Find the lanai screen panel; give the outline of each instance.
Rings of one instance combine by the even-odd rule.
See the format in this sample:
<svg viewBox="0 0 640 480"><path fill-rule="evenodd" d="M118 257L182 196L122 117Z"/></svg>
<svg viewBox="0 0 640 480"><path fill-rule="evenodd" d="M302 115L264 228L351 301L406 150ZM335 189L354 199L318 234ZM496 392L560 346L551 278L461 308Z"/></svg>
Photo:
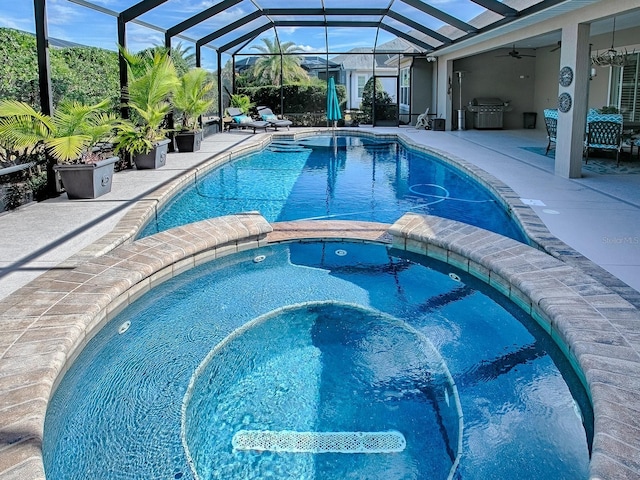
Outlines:
<svg viewBox="0 0 640 480"><path fill-rule="evenodd" d="M367 48L371 52L375 44L377 36L379 32L377 28L373 27L362 27L355 30L351 27L327 27L328 39L328 49L330 53L343 53L360 48ZM380 34L384 36L384 42L390 38L384 31ZM357 30L357 35L353 33Z"/></svg>
<svg viewBox="0 0 640 480"><path fill-rule="evenodd" d="M283 44L290 42L297 46L301 53L313 52L316 54L324 54L326 51L326 31L324 27L307 27L285 26L278 26L276 29L280 43ZM247 53L245 48L242 53Z"/></svg>
<svg viewBox="0 0 640 480"><path fill-rule="evenodd" d="M104 12L112 17L120 12L135 13L128 16L127 28L132 48L141 40L157 42L167 30L194 19L199 19L180 31L184 41L200 40L217 31L235 25L232 32L228 31L223 43L215 42L216 46L232 44L233 48L239 47L232 38L241 39L247 30L240 28L243 20L254 22L258 16L264 15L264 21L278 23L276 33L306 47L319 48L320 42L307 42L304 33L297 38L292 32L305 32L309 22L334 24L338 22L352 22L354 45L362 44L361 37L372 38L366 31L359 32L360 27L368 29L374 21L382 28L376 29L383 44L394 32L402 38L415 38L423 51L426 44L436 49L491 27L518 18L532 6L537 10L559 4L563 0L455 0L435 2L424 0L307 0L298 3L285 0L69 0L65 2L49 0L50 34L63 40L114 49L115 38L106 40L105 36L113 33L113 23L105 19ZM13 2L7 10L0 4L0 14L8 23L24 24L21 20L33 14L28 1ZM73 28L70 24L76 17L79 24L101 26L89 32ZM346 44L342 39L329 39L328 51ZM145 32L145 26L132 27L132 21L144 24L155 33ZM97 22L83 16L96 18L97 11L102 11L102 16ZM348 10L347 15L335 15L337 9ZM66 22L66 28L57 28L62 19ZM300 15L301 11L311 11L313 15ZM87 12L80 14L76 11L85 8ZM378 10L374 16L371 9ZM371 46L381 42L375 40ZM273 13L274 8L281 13Z"/></svg>
<svg viewBox="0 0 640 480"><path fill-rule="evenodd" d="M239 22L258 11L252 3L243 2L226 9L222 12L216 14L183 32L188 36L195 39L200 39L229 25L235 22ZM242 33L236 34L233 38L240 36L248 30L246 28ZM233 37L227 37L228 42Z"/></svg>

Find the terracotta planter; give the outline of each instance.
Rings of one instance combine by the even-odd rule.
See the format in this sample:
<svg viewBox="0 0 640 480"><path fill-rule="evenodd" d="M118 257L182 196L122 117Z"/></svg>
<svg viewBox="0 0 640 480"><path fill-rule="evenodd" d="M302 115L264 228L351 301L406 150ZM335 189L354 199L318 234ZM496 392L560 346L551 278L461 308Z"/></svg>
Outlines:
<svg viewBox="0 0 640 480"><path fill-rule="evenodd" d="M154 148L148 154L137 154L133 157L137 169L156 169L165 166L169 142L170 143L169 138L156 143Z"/></svg>
<svg viewBox="0 0 640 480"><path fill-rule="evenodd" d="M54 166L54 170L59 173L65 190L69 199L89 199L96 198L111 191L112 182L114 171L114 164L120 159L116 156L90 164L63 164Z"/></svg>
<svg viewBox="0 0 640 480"><path fill-rule="evenodd" d="M200 150L202 139L202 131L192 131L190 132L177 132L175 135L175 141L178 152L194 152Z"/></svg>

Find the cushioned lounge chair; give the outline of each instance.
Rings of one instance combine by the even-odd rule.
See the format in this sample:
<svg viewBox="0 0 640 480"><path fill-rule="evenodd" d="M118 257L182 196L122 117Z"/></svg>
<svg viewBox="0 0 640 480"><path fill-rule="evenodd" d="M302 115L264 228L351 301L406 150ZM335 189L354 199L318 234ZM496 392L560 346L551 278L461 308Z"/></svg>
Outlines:
<svg viewBox="0 0 640 480"><path fill-rule="evenodd" d="M288 130L292 124L291 120L284 119L280 119L273 113L271 109L265 106L257 106L258 113L260 117L263 121L269 122L270 126L274 127L276 131L280 127L287 127Z"/></svg>
<svg viewBox="0 0 640 480"><path fill-rule="evenodd" d="M262 121L254 120L250 117L242 113L241 109L233 107L229 107L227 110L228 114L232 117L232 122L228 124L228 128L252 128L254 133L256 132L256 129L260 128L265 130L270 126L270 123L266 121Z"/></svg>

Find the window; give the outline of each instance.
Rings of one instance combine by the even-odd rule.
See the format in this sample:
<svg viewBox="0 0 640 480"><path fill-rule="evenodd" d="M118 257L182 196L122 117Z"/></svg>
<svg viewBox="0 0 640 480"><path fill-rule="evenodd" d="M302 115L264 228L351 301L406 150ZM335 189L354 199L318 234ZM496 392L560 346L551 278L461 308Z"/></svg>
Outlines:
<svg viewBox="0 0 640 480"><path fill-rule="evenodd" d="M611 91L609 104L617 106L622 114L625 121L634 122L640 122L640 53L635 53L627 56L629 64L623 67L613 67L611 75Z"/></svg>
<svg viewBox="0 0 640 480"><path fill-rule="evenodd" d="M367 81L367 79L366 75L358 75L357 78L357 97L361 99L363 95L364 88Z"/></svg>
<svg viewBox="0 0 640 480"><path fill-rule="evenodd" d="M410 101L410 71L408 67L406 68L402 68L400 72L400 104L409 105Z"/></svg>

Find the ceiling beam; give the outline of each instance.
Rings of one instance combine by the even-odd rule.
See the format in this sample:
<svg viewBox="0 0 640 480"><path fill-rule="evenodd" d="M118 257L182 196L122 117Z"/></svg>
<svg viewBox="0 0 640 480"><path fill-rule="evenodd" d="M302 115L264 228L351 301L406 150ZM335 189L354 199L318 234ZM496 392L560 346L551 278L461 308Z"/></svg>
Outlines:
<svg viewBox="0 0 640 480"><path fill-rule="evenodd" d="M210 18L243 1L244 0L225 0L221 2L175 25L169 28L166 33L170 38Z"/></svg>
<svg viewBox="0 0 640 480"><path fill-rule="evenodd" d="M196 45L205 45L222 36L233 31L234 30L243 26L258 18L262 17L262 11L255 11L248 15L210 34L203 37L196 41Z"/></svg>
<svg viewBox="0 0 640 480"><path fill-rule="evenodd" d="M324 27L371 27L375 28L379 26L381 22L375 21L344 21L330 20L326 21L322 20L298 21L293 21L283 20L281 21L274 21L273 24L278 27L293 27L297 26L304 27L315 27L313 26Z"/></svg>
<svg viewBox="0 0 640 480"><path fill-rule="evenodd" d="M519 12L511 7L507 5L496 0L471 0L472 2L477 4L487 9L505 17L515 17L519 16Z"/></svg>
<svg viewBox="0 0 640 480"><path fill-rule="evenodd" d="M468 33L473 33L478 32L476 28L469 24L440 10L428 5L420 0L401 0L402 2L446 23Z"/></svg>
<svg viewBox="0 0 640 480"><path fill-rule="evenodd" d="M265 15L276 16L355 16L361 15L378 16L386 15L387 11L386 9L374 8L330 8L326 9L318 8L270 8L266 9L262 9Z"/></svg>
<svg viewBox="0 0 640 480"><path fill-rule="evenodd" d="M129 22L134 19L147 12L166 2L168 0L144 0L119 13L124 22Z"/></svg>
<svg viewBox="0 0 640 480"><path fill-rule="evenodd" d="M389 32L399 37L404 39L410 43L417 46L421 47L427 51L434 51L434 46L428 44L411 36L388 25L381 23L378 27Z"/></svg>
<svg viewBox="0 0 640 480"><path fill-rule="evenodd" d="M451 39L433 30L423 26L417 22L397 13L393 11L389 11L387 16L400 22L422 33L443 43L444 44L448 44L453 43Z"/></svg>
<svg viewBox="0 0 640 480"><path fill-rule="evenodd" d="M252 39L259 35L261 33L273 27L273 23L269 22L262 26L257 28L238 38L228 43L217 48L218 51L224 52L239 44Z"/></svg>

